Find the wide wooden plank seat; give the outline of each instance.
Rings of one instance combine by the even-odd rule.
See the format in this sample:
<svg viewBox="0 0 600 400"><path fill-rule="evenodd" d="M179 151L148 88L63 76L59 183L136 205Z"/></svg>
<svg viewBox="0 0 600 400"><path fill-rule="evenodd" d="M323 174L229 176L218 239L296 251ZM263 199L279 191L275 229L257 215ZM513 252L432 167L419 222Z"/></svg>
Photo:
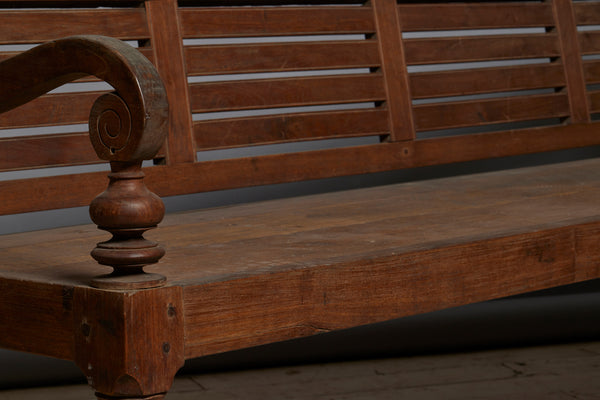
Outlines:
<svg viewBox="0 0 600 400"><path fill-rule="evenodd" d="M100 399L162 399L186 359L599 278L599 232L600 161L593 159L335 192L165 215L161 197L360 175L370 181L372 173L600 146L600 1L478 1L306 0L112 0L0 1L0 216L90 205L91 220L109 235L90 225L0 236L0 346L73 360L85 374Z"/></svg>
<svg viewBox="0 0 600 400"><path fill-rule="evenodd" d="M599 275L600 251L595 244L600 233L600 160L594 159L580 161L291 198L168 215L158 231L150 236L167 245L167 254L156 271L169 270L169 287L182 287L185 324L185 353L187 358L360 325L585 280ZM88 289L90 279L104 271L89 258L87 243L102 240L102 234L92 225L4 236L0 248L5 256L0 273L7 291L25 281L55 293L47 302L53 306L21 312L18 306L23 299L16 294L0 306L3 316L12 315L13 321L39 312L31 324L39 329L14 332L25 350L52 354L57 343L47 343L45 348L35 348L37 340L23 340L23 335L39 335L40 321L66 318L64 288ZM60 335L70 335L70 321ZM57 330L51 323L42 332Z"/></svg>

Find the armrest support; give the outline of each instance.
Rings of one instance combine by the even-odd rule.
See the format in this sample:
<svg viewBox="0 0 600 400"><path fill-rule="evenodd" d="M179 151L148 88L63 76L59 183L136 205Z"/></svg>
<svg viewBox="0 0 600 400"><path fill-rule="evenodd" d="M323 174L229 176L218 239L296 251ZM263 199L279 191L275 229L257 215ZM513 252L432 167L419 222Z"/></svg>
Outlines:
<svg viewBox="0 0 600 400"><path fill-rule="evenodd" d="M166 136L166 127L168 115L168 104L164 87L158 73L150 62L134 48L116 39L99 36L74 36L43 44L0 63L0 113L26 103L62 85L87 75L94 75L112 85L116 93L100 97L92 109L90 121L90 135L94 148L101 159L112 161L134 161L152 158L161 147ZM120 122L120 127L131 127L127 130L114 131Z"/></svg>
<svg viewBox="0 0 600 400"><path fill-rule="evenodd" d="M113 274L94 280L91 285L110 288L141 288L157 286L166 281L162 275L145 274L142 269L145 265L155 263L164 255L164 250L158 245L143 238L143 233L157 225L164 217L164 206L160 198L148 190L143 183L142 161L154 157L167 137L168 103L163 83L153 65L134 48L118 40L100 36L74 36L43 44L0 63L0 112L7 111L34 99L61 85L87 75L94 75L112 85L115 91L100 96L92 106L89 122L90 139L98 157L111 162L110 182L106 191L99 195L90 205L90 216L99 227L113 234L112 240L98 244L91 254L100 264L114 267Z"/></svg>

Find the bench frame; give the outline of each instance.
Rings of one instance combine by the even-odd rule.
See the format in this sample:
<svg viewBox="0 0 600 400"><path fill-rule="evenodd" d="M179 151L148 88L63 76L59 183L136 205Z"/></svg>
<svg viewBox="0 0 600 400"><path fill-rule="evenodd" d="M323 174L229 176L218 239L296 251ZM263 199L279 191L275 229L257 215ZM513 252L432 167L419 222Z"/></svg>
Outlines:
<svg viewBox="0 0 600 400"><path fill-rule="evenodd" d="M504 4L433 4L428 7L445 18L428 18L423 5L384 0L333 6L317 1L307 2L320 12L304 6L287 7L286 1L265 1L248 8L243 1L220 8L202 1L189 9L173 0L146 0L143 7L129 7L129 1L77 1L77 6L108 4L117 7L108 11L73 8L63 12L67 28L49 26L50 33L35 33L36 38L68 36L7 59L0 58L0 113L25 105L6 114L5 126L18 125L24 114L50 98L32 101L57 86L92 75L110 83L116 91L95 99L90 118L90 137L95 154L71 152L41 164L60 148L78 148L82 135L63 136L60 144L47 137L0 141L2 155L38 149L36 153L0 165L0 170L89 163L99 158L111 162L108 188L91 202L90 211L94 223L114 236L91 251L95 260L114 269L111 274L98 274L103 270L80 260L64 263L46 272L29 260L15 262L26 236L9 237L3 250L7 264L0 277L0 343L3 347L74 360L87 376L99 399L162 399L185 359L380 321L600 277L599 256L590 242L600 235L595 215L568 224L462 242L438 243L438 247L374 253L301 268L281 266L265 272L230 271L227 278L195 276L186 284L179 284L176 272L160 266L177 264L177 259L155 265L164 255L162 247L142 236L162 220L165 206L147 187L163 196L317 179L599 145L598 124L592 121L600 93L586 88L600 80L600 63L580 57L595 50L594 33L577 33L577 26L600 22L600 2L573 3L569 0L554 0L534 5ZM244 62L249 47L215 46L189 49L182 40L195 35L227 37L241 17L242 35L326 33L333 15L337 17L333 33L359 32L367 38L348 52L364 49L369 72L347 77L285 79L239 84L242 89L227 97L233 83L187 84L195 60L214 57L212 68L233 68L254 72L256 65L231 66L219 59L220 53ZM415 104L418 99L452 97L456 92L442 93L435 82L445 74L408 73L408 64L429 63L432 52L447 62L498 58L507 42L552 60L542 67L513 68L455 73L447 86L477 92L469 80L482 80L483 74L507 75L511 86L490 89L530 89L532 77L518 74L539 73L555 92L518 98ZM105 172L1 181L1 215L85 205L107 185ZM381 143L314 151L198 162L197 151L270 143L279 131L283 142L327 138L344 123L345 137L361 134L380 137ZM405 31L493 28L505 27L498 9L520 17L526 26L545 27L545 33L510 37L508 41L459 37L450 52L432 51L435 40L403 38ZM373 101L374 108L347 112L300 113L203 123L192 120L192 112L253 108L263 100L266 107L335 102ZM141 24L150 46L131 47L105 36L69 36L82 30L76 19L93 14L115 19L115 26L97 23L103 34L120 37L123 26ZM532 119L561 119L551 125L444 137L418 138L418 132L491 123L509 123ZM272 306L278 316L295 313L291 324L260 318L268 314L234 307L241 301L257 296L253 308L268 300L271 289L287 296ZM43 12L32 10L0 10L0 24L12 30L17 16L35 23L44 20ZM201 133L207 124L214 128L247 126L248 130L224 143ZM453 292L442 285L430 288L450 275L485 283ZM472 268L487 261L506 260L505 273L525 271L514 278ZM44 247L54 233L27 233L31 249ZM287 53L290 45L254 46L263 55ZM208 323L222 323L222 337L205 341ZM71 237L47 250L68 258ZM263 69L285 69L274 55L265 58ZM385 293L379 297L353 296L360 289L367 294L379 286ZM255 142L242 142L270 126L277 127ZM400 286L412 294L412 302L394 293ZM54 6L62 2L32 1L28 6ZM364 122L368 132L351 132L352 125ZM348 57L346 44L335 42L335 50ZM298 123L308 136L293 138ZM142 169L142 160L154 160L156 166ZM305 57L315 48L310 44L302 44ZM336 294L336 303L329 302L326 293ZM311 60L320 66L327 56ZM439 90L432 96L428 81ZM496 45L485 54L486 42ZM125 137L114 131L125 127ZM252 95L268 93L270 99Z"/></svg>

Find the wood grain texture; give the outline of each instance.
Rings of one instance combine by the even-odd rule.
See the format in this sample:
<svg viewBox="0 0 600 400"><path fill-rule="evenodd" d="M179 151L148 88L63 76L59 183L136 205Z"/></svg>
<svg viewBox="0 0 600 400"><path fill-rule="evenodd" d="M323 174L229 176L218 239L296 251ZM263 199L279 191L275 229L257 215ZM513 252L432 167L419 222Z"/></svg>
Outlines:
<svg viewBox="0 0 600 400"><path fill-rule="evenodd" d="M182 37L189 38L256 36L294 35L307 34L329 34L374 33L374 28L372 9L367 7L319 6L309 7L262 7L240 8L233 7L213 8L181 8L179 12L182 29Z"/></svg>
<svg viewBox="0 0 600 400"><path fill-rule="evenodd" d="M0 323L2 327L0 335L0 345L4 348L46 355L64 359L72 359L73 355L72 304L73 289L69 286L57 285L47 282L43 283L29 282L24 279L6 279L3 275L0 279ZM7 263L2 262L0 269Z"/></svg>
<svg viewBox="0 0 600 400"><path fill-rule="evenodd" d="M468 36L462 37L411 39L404 39L406 59L407 65L467 62L512 59L555 57L560 55L560 47L557 35L551 33L547 34L512 35L481 37L472 37Z"/></svg>
<svg viewBox="0 0 600 400"><path fill-rule="evenodd" d="M385 89L382 75L374 73L338 76L287 78L276 78L237 82L222 82L200 83L190 85L190 99L192 107L192 111L197 113L235 110L314 105L325 104L379 101L385 99Z"/></svg>
<svg viewBox="0 0 600 400"><path fill-rule="evenodd" d="M600 53L600 46L598 43L598 38L600 38L600 31L585 31L581 32L578 32L579 45L581 49L581 55L590 55Z"/></svg>
<svg viewBox="0 0 600 400"><path fill-rule="evenodd" d="M7 139L0 139L0 171L59 166L88 164L101 162L90 144L88 133L76 133L74 134L52 135Z"/></svg>
<svg viewBox="0 0 600 400"><path fill-rule="evenodd" d="M600 213L600 161L592 160L333 193L171 215L147 237L165 244L168 254L147 272L169 276L167 285L159 289L96 290L88 287L93 277L108 272L87 255L94 243L100 242L92 254L98 262L128 273L158 260L164 252L141 236L162 220L162 203L142 186L141 159L153 158L164 141L168 95L170 124L164 164L144 169L149 188L163 196L344 176L599 145L598 124L589 121L588 110L600 112L600 94L585 91L585 84L599 80L596 61L581 62L581 54L599 53L597 31L577 32L576 25L597 23L599 1L572 5L569 1L488 3L406 4L388 0L332 5L322 0L297 4L284 0L246 6L240 1L190 7L175 0L148 0L133 9L129 2L78 2L79 7L47 10L21 8L60 5L39 0L0 11L0 44L27 44L85 31L138 41L144 56L120 42L93 38L90 53L71 55L71 45L84 46L85 38L61 40L20 55L10 47L1 56L2 110L13 108L72 79L90 81L85 72L109 81L132 108L134 147L124 147L95 119L123 103L116 94L103 94L92 108L91 140L100 157L111 161L110 187L91 204L91 218L114 237L88 226L3 236L0 242L0 345L75 360L93 383L99 398L162 399L183 359L361 325L600 277ZM0 181L0 215L85 205L106 186L105 172ZM80 134L0 139L0 170L84 163L94 161ZM45 126L84 122L95 93L47 96L0 118L0 127ZM393 139L376 144L195 163L195 151L297 141L374 135ZM414 132L554 118L555 126L416 140ZM527 59L549 59L545 64L408 74L407 65ZM460 33L452 37L402 38L402 32L510 28L546 27L546 32L473 36ZM244 76L188 85L188 76L250 74L258 72L287 72L282 76L260 79ZM521 91L546 88L545 93L452 101L443 97ZM361 109L284 113L283 107L355 104ZM278 108L273 115L230 118L212 112ZM245 43L201 42L184 48L183 39L232 39ZM131 64L101 46L107 44L134 58ZM318 71L317 76L292 77L289 71ZM281 35L290 43L253 43ZM166 93L148 59L153 59L166 86ZM201 113L209 120L192 123L192 112ZM434 102L411 105L412 100L440 98ZM85 70L69 70L72 60ZM353 69L346 74L323 70ZM127 127L126 118L114 126Z"/></svg>
<svg viewBox="0 0 600 400"><path fill-rule="evenodd" d="M569 104L567 94L556 94L508 97L493 99L414 105L415 126L418 131L438 130L451 128L528 120L565 117L569 115Z"/></svg>
<svg viewBox="0 0 600 400"><path fill-rule="evenodd" d="M600 91L595 90L588 92L588 100L590 107L590 111L591 113L600 112Z"/></svg>
<svg viewBox="0 0 600 400"><path fill-rule="evenodd" d="M494 4L476 3L445 4L441 2L437 4L398 4L401 25L405 31L422 31L464 29L518 28L527 27L543 27L552 26L554 22L550 4L517 4L513 3L505 4L498 2Z"/></svg>
<svg viewBox="0 0 600 400"><path fill-rule="evenodd" d="M411 140L415 138L415 129L411 107L411 96L407 74L406 64L401 34L402 29L397 11L396 0L374 0L372 4L375 14L384 77L387 91L386 103L389 110L391 134L389 139L393 141Z"/></svg>
<svg viewBox="0 0 600 400"><path fill-rule="evenodd" d="M545 88L560 88L566 84L563 66L559 63L549 63L548 64L505 67L497 67L452 71L430 72L417 72L409 75L412 98L416 99L457 96L498 92L504 92Z"/></svg>
<svg viewBox="0 0 600 400"><path fill-rule="evenodd" d="M85 288L75 288L74 299L73 319L75 331L75 361L86 376L94 389L100 394L99 398L112 398L126 396L130 398L138 397L142 398L167 392L171 386L175 373L183 364L183 311L180 288L173 287L135 292L121 292L101 291Z"/></svg>
<svg viewBox="0 0 600 400"><path fill-rule="evenodd" d="M184 49L188 75L203 75L233 73L252 73L268 71L273 72L352 68L371 68L377 67L381 64L378 52L377 42L370 40L362 41L328 41L313 43L307 43L224 45L188 46Z"/></svg>
<svg viewBox="0 0 600 400"><path fill-rule="evenodd" d="M585 80L586 84L594 84L600 82L600 61L594 60L584 60L583 65Z"/></svg>
<svg viewBox="0 0 600 400"><path fill-rule="evenodd" d="M258 203L171 215L151 237L170 245L164 261L150 270L168 273L171 287L182 286L185 317L186 357L192 357L417 313L599 277L597 241L600 227L596 204L600 198L599 160L585 161L495 172ZM3 244L2 279L11 282L15 279L33 281L40 291L49 285L74 287L87 292L86 279L98 269L84 269L88 244L100 234L88 228L64 228L59 230L7 236ZM64 312L61 306L50 306L48 319ZM104 312L93 307L84 313ZM38 251L30 251L33 242Z"/></svg>
<svg viewBox="0 0 600 400"><path fill-rule="evenodd" d="M199 121L194 124L195 141L198 150L205 149L235 147L257 144L277 143L332 138L385 135L389 133L388 110L380 109L310 113L301 113L293 115L242 118L206 121Z"/></svg>
<svg viewBox="0 0 600 400"><path fill-rule="evenodd" d="M565 70L567 86L567 91L569 96L570 116L573 122L585 122L590 120L588 108L584 76L578 38L573 6L571 0L555 0L552 2L556 23L556 28L558 32L561 46L561 56Z"/></svg>
<svg viewBox="0 0 600 400"><path fill-rule="evenodd" d="M86 34L93 34L114 37L124 40L130 39L135 40L149 38L144 10L139 8L106 10L99 9L85 10L46 10L42 11L30 10L25 11L17 10L3 10L0 14L0 44L27 43L39 43L68 36Z"/></svg>
<svg viewBox="0 0 600 400"><path fill-rule="evenodd" d="M40 126L62 125L75 124L87 124L89 119L89 115L93 104L98 97L107 92L88 92L86 93L71 93L44 95L18 108L5 113L0 114L0 128L18 128Z"/></svg>
<svg viewBox="0 0 600 400"><path fill-rule="evenodd" d="M588 2L577 2L573 4L574 13L575 17L575 22L579 25L594 25L600 23L600 2L596 1L590 1Z"/></svg>
<svg viewBox="0 0 600 400"><path fill-rule="evenodd" d="M155 64L164 83L169 101L169 119L167 143L167 163L176 163L195 162L195 157L192 130L192 119L190 111L190 104L186 74L182 39L179 22L177 18L177 2L173 0L149 1L145 2L146 11L148 15L149 27L151 34L151 43L154 54Z"/></svg>
<svg viewBox="0 0 600 400"><path fill-rule="evenodd" d="M257 157L224 160L172 166L158 166L145 169L147 186L161 196L167 196L289 182L392 170L541 152L596 145L600 144L596 123L538 128L422 140L406 143L391 143ZM103 190L106 181L105 172L5 181L0 181L0 189L5 195L0 206L0 215L65 207L74 207L88 204L96 194ZM335 169L324 168L325 165L335 165Z"/></svg>

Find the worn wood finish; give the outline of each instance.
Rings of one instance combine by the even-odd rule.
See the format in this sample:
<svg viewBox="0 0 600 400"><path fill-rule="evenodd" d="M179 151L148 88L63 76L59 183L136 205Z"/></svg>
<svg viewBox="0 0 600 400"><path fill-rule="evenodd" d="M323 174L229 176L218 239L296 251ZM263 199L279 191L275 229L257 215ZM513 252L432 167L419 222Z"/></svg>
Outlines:
<svg viewBox="0 0 600 400"><path fill-rule="evenodd" d="M321 7L292 7L278 8L262 7L240 8L231 7L219 8L181 8L179 12L183 38L189 38L260 36L291 35L330 34L373 33L375 29L371 7L363 7L323 6Z"/></svg>
<svg viewBox="0 0 600 400"><path fill-rule="evenodd" d="M315 43L279 44L218 45L202 46L186 46L185 51L185 56L188 74L193 76L218 74L241 73L296 71L347 68L374 68L380 65L377 42L372 40L362 41L328 41Z"/></svg>
<svg viewBox="0 0 600 400"><path fill-rule="evenodd" d="M598 8L600 2L596 1L591 1L589 2L577 2L573 4L574 13L575 17L575 22L579 25L594 25L600 23L600 11Z"/></svg>
<svg viewBox="0 0 600 400"><path fill-rule="evenodd" d="M392 0L374 0L372 4L375 12L380 51L382 58L382 68L387 90L386 105L389 109L391 134L389 140L396 141L411 140L415 138L415 130L411 106L411 102L408 78L403 46L401 37L402 27L400 23L396 7L396 2Z"/></svg>
<svg viewBox="0 0 600 400"><path fill-rule="evenodd" d="M38 43L73 35L92 34L116 37L124 40L129 39L135 40L148 38L149 35L144 10L137 8L109 10L50 10L41 11L3 10L0 14L0 44L29 43Z"/></svg>
<svg viewBox="0 0 600 400"><path fill-rule="evenodd" d="M75 361L87 377L92 386L97 392L98 398L144 398L159 394L159 398L171 388L174 374L183 364L183 308L180 288L174 287L131 293L92 290L87 288L74 288L74 302L73 317L75 332ZM114 357L122 353L125 357Z"/></svg>
<svg viewBox="0 0 600 400"><path fill-rule="evenodd" d="M87 124L89 117L89 111L97 98L107 92L87 92L85 93L70 93L46 95L38 98L18 108L2 114L0 114L0 128L20 128L38 126L65 125L72 124Z"/></svg>
<svg viewBox="0 0 600 400"><path fill-rule="evenodd" d="M385 89L382 76L378 74L358 74L356 75L268 79L238 82L222 82L193 84L190 88L190 96L193 112L225 111L232 110L317 105L323 104L380 101L385 100Z"/></svg>
<svg viewBox="0 0 600 400"><path fill-rule="evenodd" d="M600 61L592 60L585 60L583 63L583 67L586 84L594 84L600 82Z"/></svg>
<svg viewBox="0 0 600 400"><path fill-rule="evenodd" d="M145 188L142 179L144 175L141 171L142 160L152 158L157 152L165 139L168 106L164 89L157 73L148 60L127 44L112 38L88 35L56 40L22 53L0 64L0 76L4 97L0 101L0 111L10 110L37 97L54 88L87 74L95 75L111 84L117 91L101 95L92 106L89 122L91 143L99 158L111 161L110 183L107 190L93 200L90 206L90 217L102 228L114 234L112 239L97 245L91 254L100 264L113 266L116 275L123 275L132 271L140 272L143 265L155 263L165 252L155 243L143 239L142 234L156 225L164 214L164 207L160 199ZM78 63L68 63L72 59L76 59ZM152 286L157 278L152 278Z"/></svg>
<svg viewBox="0 0 600 400"><path fill-rule="evenodd" d="M511 35L501 36L477 37L466 36L462 37L411 39L405 39L404 44L407 64L410 65L467 62L512 59L555 57L560 56L560 47L557 35L552 33L546 34Z"/></svg>
<svg viewBox="0 0 600 400"><path fill-rule="evenodd" d="M553 26L554 20L550 4L517 4L513 3L505 4L499 3L493 4L479 3L445 4L441 3L435 4L398 4L401 25L405 31L423 31L473 29L511 28L536 27L544 27ZM582 14L586 14L586 10L582 10Z"/></svg>
<svg viewBox="0 0 600 400"><path fill-rule="evenodd" d="M138 42L140 52L115 40L66 39L21 54L19 46L0 48L0 111L17 108L0 116L0 128L44 127L86 122L91 111L91 147L81 133L32 135L0 130L0 171L89 163L101 159L111 161L110 187L92 201L106 186L105 173L81 173L25 179L0 180L0 215L91 204L91 218L114 237L89 226L4 236L0 242L0 323L0 345L75 360L93 382L99 399L162 399L183 359L343 328L600 277L597 243L600 237L600 161L594 160L252 204L168 216L160 229L143 234L161 221L164 206L148 189L166 196L361 174L599 145L598 123L589 121L588 112L600 112L600 94L590 85L600 82L599 63L580 56L600 53L598 31L577 31L577 25L594 25L600 21L600 2L467 2L409 3L386 0L363 2L265 0L224 2L149 0L136 2L103 0L1 2L0 44L29 44L69 34L97 32ZM282 143L289 153L196 162L197 151ZM66 82L90 82L107 79L118 94L94 92L40 95ZM375 136L381 143L355 146L334 139L325 150L295 151L291 142ZM142 159L154 159L156 166L141 169ZM519 32L486 29L525 28ZM99 124L110 113L112 124ZM166 117L171 118L165 143Z"/></svg>
<svg viewBox="0 0 600 400"><path fill-rule="evenodd" d="M565 117L569 115L569 104L567 95L559 93L554 94L511 97L498 99L464 101L460 102L426 104L414 106L415 123L416 129L421 131L445 129L451 128L528 120Z"/></svg>
<svg viewBox="0 0 600 400"><path fill-rule="evenodd" d="M258 157L232 159L165 167L159 166L145 169L147 183L152 191L162 196L167 196L297 181L393 170L491 158L560 150L571 148L600 145L600 139L596 132L597 124L577 124L573 125L548 127L422 140L404 143L392 143ZM5 196L0 204L0 215L65 207L74 207L88 204L105 185L105 173L101 172L6 181L0 181L0 190ZM337 165L335 170L322 168L322 165Z"/></svg>
<svg viewBox="0 0 600 400"><path fill-rule="evenodd" d="M42 354L63 359L72 359L73 355L72 302L73 291L71 287L55 284L50 280L42 283L28 281L24 279L15 279L7 278L3 271L0 281L0 323L3 328L0 337L0 345L5 348ZM6 260L1 263L2 270L10 261ZM18 262L16 254L15 262L24 265Z"/></svg>
<svg viewBox="0 0 600 400"><path fill-rule="evenodd" d="M586 94L584 76L581 59L575 19L571 0L553 0L552 4L554 11L556 22L556 28L559 34L559 38L561 46L561 53L563 58L570 61L564 63L567 86L569 96L570 114L570 118L575 122L585 122L590 120Z"/></svg>
<svg viewBox="0 0 600 400"><path fill-rule="evenodd" d="M96 163L100 162L90 143L88 133L55 135L19 138L0 139L0 171L6 170L84 164ZM69 148L69 152L64 150Z"/></svg>
<svg viewBox="0 0 600 400"><path fill-rule="evenodd" d="M389 133L388 110L374 108L365 110L297 114L290 116L274 116L217 120L198 122L194 123L194 132L198 149L223 148L245 146L253 144L261 144L291 142L306 140L385 135Z"/></svg>
<svg viewBox="0 0 600 400"><path fill-rule="evenodd" d="M412 98L417 99L457 96L498 92L502 92L548 88L559 88L565 85L564 69L560 63L549 63L548 64L506 67L494 67L478 69L470 69L454 71L428 72L417 72L409 75Z"/></svg>
<svg viewBox="0 0 600 400"><path fill-rule="evenodd" d="M192 133L192 119L190 113L190 103L186 76L184 56L181 42L182 38L177 18L177 0L166 0L164 1L146 1L145 6L150 20L151 42L153 48L156 66L165 84L170 106L169 113L167 152L167 162L175 164L196 161Z"/></svg>
<svg viewBox="0 0 600 400"><path fill-rule="evenodd" d="M596 208L600 195L598 160L585 161L326 194L171 215L152 237L170 245L162 267L152 267L151 271L169 270L171 290L183 285L187 358L217 352L420 312L572 282L599 277L597 241L600 230L600 221ZM86 288L86 278L97 272L80 267L88 262L84 249L68 257L65 251L46 253L44 249L80 249L100 234L89 228L62 228L56 232L10 235L1 247L5 258L1 274L8 281L27 278L44 287L51 276L57 288L75 285L77 293L88 292L96 298L111 296L127 299L123 294L104 294ZM62 315L62 291L55 291L56 306L48 309ZM33 241L40 252L26 251ZM97 306L85 310L86 314L96 312Z"/></svg>

